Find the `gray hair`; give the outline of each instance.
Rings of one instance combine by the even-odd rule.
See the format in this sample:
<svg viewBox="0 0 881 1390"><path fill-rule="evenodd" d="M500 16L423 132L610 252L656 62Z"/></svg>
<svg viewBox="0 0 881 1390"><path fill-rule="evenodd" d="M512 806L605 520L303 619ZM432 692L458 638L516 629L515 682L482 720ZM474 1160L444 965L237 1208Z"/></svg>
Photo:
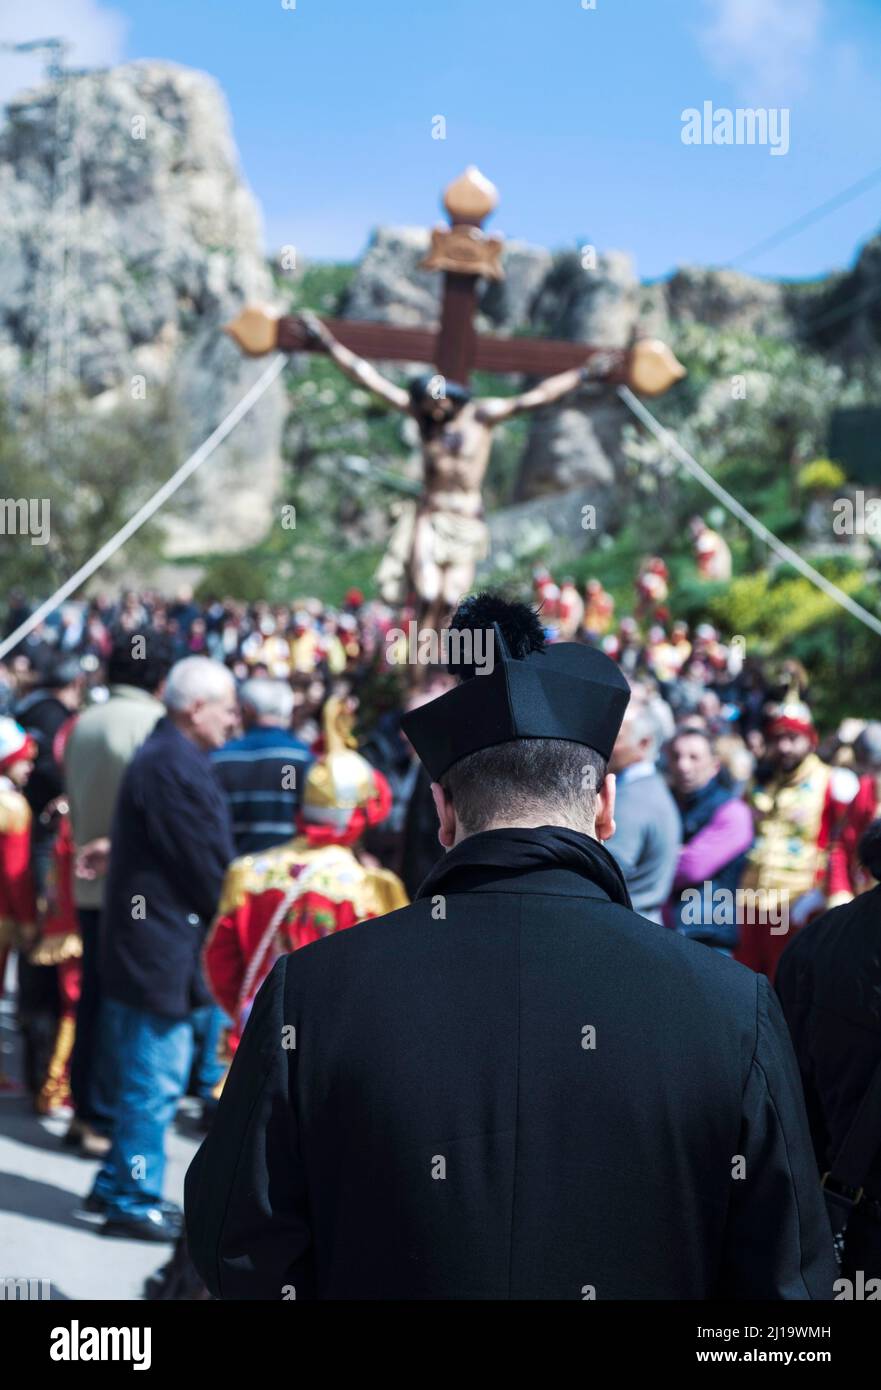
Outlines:
<svg viewBox="0 0 881 1390"><path fill-rule="evenodd" d="M180 660L172 666L167 678L164 694L164 703L170 712L183 712L198 701L223 700L235 686L231 672L222 663L203 656L191 656Z"/></svg>
<svg viewBox="0 0 881 1390"><path fill-rule="evenodd" d="M593 831L597 793L602 787L606 772L606 760L596 751L584 745L562 739L522 738L476 751L453 764L441 777L441 785L451 798L461 827L469 835L500 825L518 824L518 818L529 820L539 815L546 824L568 827L589 834Z"/></svg>
<svg viewBox="0 0 881 1390"><path fill-rule="evenodd" d="M649 747L647 751L647 758L656 758L660 740L658 722L653 712L648 704L642 704L631 705L627 715L630 729L635 740L641 742L645 739L649 740Z"/></svg>
<svg viewBox="0 0 881 1390"><path fill-rule="evenodd" d="M253 711L257 716L263 718L271 718L282 724L289 723L294 709L294 691L286 681L264 677L252 677L244 682L240 689L240 703Z"/></svg>

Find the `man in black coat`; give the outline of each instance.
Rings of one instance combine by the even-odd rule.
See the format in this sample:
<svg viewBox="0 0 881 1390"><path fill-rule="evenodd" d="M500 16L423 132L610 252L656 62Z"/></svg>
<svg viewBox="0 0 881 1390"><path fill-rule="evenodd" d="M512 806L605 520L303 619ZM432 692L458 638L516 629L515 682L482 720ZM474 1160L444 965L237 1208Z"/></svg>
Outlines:
<svg viewBox="0 0 881 1390"><path fill-rule="evenodd" d="M186 1217L191 1256L212 1293L224 1299L821 1299L830 1297L835 1265L794 1060L782 1015L765 979L632 913L621 872L601 843L614 829L614 782L604 772L630 693L618 668L595 649L568 643L547 648L531 610L484 596L460 605L453 626L495 634L494 670L479 676L461 659L458 687L406 716L404 727L431 775L445 855L410 907L318 942L280 960L256 999L210 1132L186 1176Z"/></svg>
<svg viewBox="0 0 881 1390"><path fill-rule="evenodd" d="M226 741L238 718L234 682L225 666L201 656L179 661L169 673L163 697L169 714L160 720L127 767L121 783L111 833L111 850L101 928L102 1032L112 1046L116 1070L112 1146L87 1201L88 1209L105 1213L104 1233L153 1240L175 1240L180 1231L180 1214L163 1202L164 1134L188 1081L193 1048L192 1014L211 1000L201 974L201 948L217 907L224 873L234 854L229 811L208 754Z"/></svg>
<svg viewBox="0 0 881 1390"><path fill-rule="evenodd" d="M802 1077L808 1117L819 1171L832 1174L831 1188L841 1197L857 1200L848 1219L843 1244L842 1274L853 1282L861 1269L864 1278L881 1279L881 1110L877 1074L881 1065L881 885L818 917L798 933L780 958L775 983L791 1033ZM881 820L873 821L858 845L860 860L875 878L881 877ZM875 1091L868 1101L866 1137L856 1141L859 1152L850 1151L841 1170L837 1161L874 1078Z"/></svg>

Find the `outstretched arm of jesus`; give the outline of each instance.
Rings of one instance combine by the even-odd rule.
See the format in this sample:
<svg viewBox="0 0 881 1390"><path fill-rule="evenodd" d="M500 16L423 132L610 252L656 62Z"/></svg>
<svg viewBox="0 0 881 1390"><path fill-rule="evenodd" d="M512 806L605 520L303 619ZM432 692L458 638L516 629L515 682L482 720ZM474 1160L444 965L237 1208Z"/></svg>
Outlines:
<svg viewBox="0 0 881 1390"><path fill-rule="evenodd" d="M545 379L536 386L525 392L509 398L488 398L480 402L477 408L478 418L488 424L493 425L512 417L558 401L584 383L585 378L581 367L576 367Z"/></svg>
<svg viewBox="0 0 881 1390"><path fill-rule="evenodd" d="M387 379L372 365L339 342L317 316L305 310L298 316L314 341L321 344L343 374L351 380L379 397L403 413L410 410L410 397L406 390Z"/></svg>

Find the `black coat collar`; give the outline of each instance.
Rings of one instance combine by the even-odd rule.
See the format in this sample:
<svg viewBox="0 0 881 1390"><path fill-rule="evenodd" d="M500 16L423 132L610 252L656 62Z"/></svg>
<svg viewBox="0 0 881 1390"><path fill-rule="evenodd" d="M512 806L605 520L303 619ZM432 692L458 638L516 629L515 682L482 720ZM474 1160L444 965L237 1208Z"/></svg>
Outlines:
<svg viewBox="0 0 881 1390"><path fill-rule="evenodd" d="M605 899L630 908L630 898L618 864L599 841L568 828L552 826L535 828L510 828L486 831L469 837L451 850L434 866L417 893L418 898L449 892L529 892Z"/></svg>

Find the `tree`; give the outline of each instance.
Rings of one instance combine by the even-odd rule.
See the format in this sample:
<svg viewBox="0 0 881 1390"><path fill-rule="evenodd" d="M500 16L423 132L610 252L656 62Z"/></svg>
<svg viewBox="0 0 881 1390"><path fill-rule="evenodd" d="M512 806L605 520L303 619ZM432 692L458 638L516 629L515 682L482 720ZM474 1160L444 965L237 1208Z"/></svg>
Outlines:
<svg viewBox="0 0 881 1390"><path fill-rule="evenodd" d="M78 396L55 401L49 414L21 413L13 423L9 408L0 402L0 529L0 585L4 591L15 585L34 595L45 595L89 558L167 478L180 461L182 435L168 390L154 388L147 400L120 402L104 410ZM161 550L163 527L159 516L128 542L120 554L126 567L156 561ZM24 533L22 501L48 521L46 538Z"/></svg>

